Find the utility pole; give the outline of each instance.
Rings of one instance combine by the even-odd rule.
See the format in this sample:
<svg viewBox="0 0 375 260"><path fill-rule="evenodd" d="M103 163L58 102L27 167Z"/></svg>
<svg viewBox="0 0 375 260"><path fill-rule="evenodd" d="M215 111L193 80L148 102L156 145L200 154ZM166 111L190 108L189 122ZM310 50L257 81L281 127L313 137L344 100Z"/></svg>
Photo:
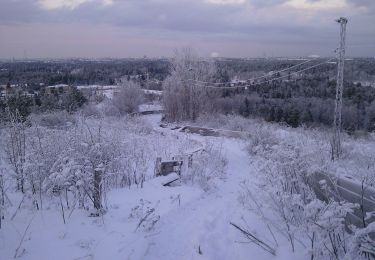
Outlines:
<svg viewBox="0 0 375 260"><path fill-rule="evenodd" d="M332 150L331 159L334 160L339 158L341 153L341 136L342 102L343 87L344 67L345 51L346 29L346 25L348 21L347 18L341 17L336 21L340 24L340 46L338 52L338 64L337 62L338 68L337 75L336 96L334 118L334 130L332 142Z"/></svg>

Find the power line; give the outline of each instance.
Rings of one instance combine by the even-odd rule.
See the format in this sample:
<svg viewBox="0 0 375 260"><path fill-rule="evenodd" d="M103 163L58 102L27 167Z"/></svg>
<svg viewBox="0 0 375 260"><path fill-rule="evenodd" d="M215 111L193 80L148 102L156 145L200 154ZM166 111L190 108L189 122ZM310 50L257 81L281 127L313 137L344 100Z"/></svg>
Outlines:
<svg viewBox="0 0 375 260"><path fill-rule="evenodd" d="M282 72L286 71L291 69L302 65L317 59L316 57L315 59L311 59L298 64L292 66L281 70L275 71L268 73L265 75L257 77L251 78L244 80L245 81L251 81L268 77L276 74ZM223 82L216 82L202 81L193 79L189 79L186 81L193 81L199 83L206 84L219 85L223 85L232 83L234 83L229 81Z"/></svg>
<svg viewBox="0 0 375 260"><path fill-rule="evenodd" d="M331 61L337 58L332 58L325 61L314 65L304 69L294 72L290 73L290 74L277 77L272 79L254 83L249 84L241 86L227 87L209 86L200 85L196 84L194 85L206 88L225 89L248 88L247 87L263 84L264 84L280 79L288 77L291 75L295 75L297 74L322 65L326 64Z"/></svg>
<svg viewBox="0 0 375 260"><path fill-rule="evenodd" d="M261 84L273 81L279 79L287 77L289 77L289 75L294 75L305 71L311 69L325 64L335 59L336 58L333 58L329 59L325 61L314 65L309 67L295 72L291 72L290 74L282 76L269 80L257 83L257 84Z"/></svg>
<svg viewBox="0 0 375 260"><path fill-rule="evenodd" d="M312 59L292 66L281 70L269 73L266 75L250 79L247 80L247 81L260 79L268 77L274 75L278 73L283 72L288 70L302 65L312 61L316 59Z"/></svg>
<svg viewBox="0 0 375 260"><path fill-rule="evenodd" d="M346 45L346 47L353 48L363 48L365 46L375 46L375 43L359 43L357 44L352 44Z"/></svg>

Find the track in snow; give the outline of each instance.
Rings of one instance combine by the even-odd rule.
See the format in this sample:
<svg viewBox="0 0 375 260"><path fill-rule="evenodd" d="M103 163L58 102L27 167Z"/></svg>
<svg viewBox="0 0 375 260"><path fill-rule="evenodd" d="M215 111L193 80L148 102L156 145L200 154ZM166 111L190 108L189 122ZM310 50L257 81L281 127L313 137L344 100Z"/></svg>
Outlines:
<svg viewBox="0 0 375 260"><path fill-rule="evenodd" d="M255 215L243 209L238 200L241 182L245 180L255 180L259 172L250 165L250 157L246 150L246 142L242 139L210 137L205 137L194 135L195 139L203 143L208 140L222 144L223 152L228 161L226 179L219 183L216 189L203 195L197 200L192 201L180 208L174 210L163 216L158 227L160 233L148 239L147 251L143 255L143 259L210 259L214 260L221 259L285 259L293 259L286 245L281 248L277 257L272 256L253 244L245 243L240 233L229 224L230 221L241 223L241 217L245 218L251 229L261 235L269 236L262 221Z"/></svg>

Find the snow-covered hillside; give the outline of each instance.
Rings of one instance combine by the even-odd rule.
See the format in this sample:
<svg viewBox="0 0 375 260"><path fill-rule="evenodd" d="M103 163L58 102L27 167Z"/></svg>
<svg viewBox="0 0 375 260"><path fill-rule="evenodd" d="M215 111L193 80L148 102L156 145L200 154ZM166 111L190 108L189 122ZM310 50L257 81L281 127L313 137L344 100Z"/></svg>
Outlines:
<svg viewBox="0 0 375 260"><path fill-rule="evenodd" d="M328 144L322 136L325 132L302 130L295 130L249 120L243 121L237 118L198 119L197 124L250 133L239 138L204 136L183 132L173 125L160 125L161 114L138 117L104 118L89 117L85 119L79 118L56 130L41 126L50 136L59 139L58 146L48 147L49 140L41 138L42 145L57 155L65 154L63 158L69 158L69 153L57 150L61 147L74 150L80 137L84 145L85 135L77 135L76 131L100 131L102 136L120 154L108 167L105 187L112 187L103 195L106 213L98 217L90 217L91 211L79 208L71 194L57 196L52 192L52 199L14 192L9 184L6 191L8 204L0 233L0 255L6 259L137 259L309 259L312 253L323 258L329 256L323 247L326 228L321 232L311 228L310 215L324 208L327 214L339 214L316 216L316 223L328 227L343 228L342 220L350 206L324 205L309 195L306 206L298 194L281 194L278 185L286 181L281 187L294 182L299 173L290 179L282 179L290 170L303 173L319 169L340 169L351 166L362 170L354 158L345 164L316 164L328 153ZM202 148L204 152L193 158L193 169L183 173L180 181L171 186L163 186L163 177L153 177L155 158L159 156L164 160ZM310 248L310 233L322 237L315 247ZM348 138L345 147L350 143L371 149L371 145L352 141ZM34 203L40 200L43 204L43 210L37 210ZM346 153L359 153L360 148L351 151L346 148ZM297 189L306 189L301 181ZM134 171L134 178L124 173ZM35 122L46 122L37 117ZM2 171L7 169L3 164Z"/></svg>
<svg viewBox="0 0 375 260"><path fill-rule="evenodd" d="M10 259L16 256L22 259L247 259L251 256L257 259L269 259L271 255L254 244L248 244L242 234L232 226L230 222L242 224L245 218L251 229L261 237L269 238L268 230L256 214L251 214L242 207L238 199L241 183L245 180L255 182L259 173L257 168L251 167L245 141L236 139L207 137L190 135L158 127L159 115L151 115L146 117L156 132L169 137L171 145L174 139L191 139L189 141L205 147L212 145L219 147L226 161L225 174L210 181L210 187L206 191L199 185L186 182L170 187L163 187L157 178L146 181L143 188L136 187L115 189L106 194L107 213L100 217L88 217L88 212L77 209L73 206L65 211L66 224L63 224L59 207L52 203L46 209L38 211L24 205L17 209L23 199L19 194L9 194L14 205L8 209L10 219L6 219L0 232L0 251L3 259ZM291 254L285 238L281 238L275 259L298 259L305 253ZM137 227L144 213L151 208L155 209L150 218L156 221L144 222L138 229Z"/></svg>

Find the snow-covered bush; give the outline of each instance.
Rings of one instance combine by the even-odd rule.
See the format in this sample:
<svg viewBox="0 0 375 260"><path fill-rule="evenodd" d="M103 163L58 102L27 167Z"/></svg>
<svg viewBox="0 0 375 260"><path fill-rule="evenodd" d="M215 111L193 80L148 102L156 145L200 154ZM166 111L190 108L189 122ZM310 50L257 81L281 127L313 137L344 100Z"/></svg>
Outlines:
<svg viewBox="0 0 375 260"><path fill-rule="evenodd" d="M60 210L65 220L64 212L71 212L76 208L95 209L106 209L106 194L108 190L115 188L134 186L142 188L144 181L153 177L156 157L161 157L165 160L169 160L177 154L182 154L187 150L193 150L200 146L196 141L192 141L188 136L170 135L155 131L150 123L141 117L133 116L114 117L86 116L79 112L75 114L60 114L65 118L59 119L59 113L32 115L29 122L15 120L3 128L0 138L1 145L0 160L4 161L7 168L5 172L8 187L17 187L24 192L22 206L42 210L54 208Z"/></svg>
<svg viewBox="0 0 375 260"><path fill-rule="evenodd" d="M128 81L123 83L121 87L119 92L115 94L112 100L112 106L114 106L120 115L124 115L130 113L137 112L140 104L142 103L143 99L143 93L140 88L139 84L137 84L132 81Z"/></svg>
<svg viewBox="0 0 375 260"><path fill-rule="evenodd" d="M260 215L267 225L271 226L284 236L288 238L292 251L296 251L296 244L302 244L306 249L311 258L324 259L341 259L345 256L348 249L348 240L350 236L345 229L345 218L348 213L353 211L355 205L342 201L332 201L325 202L318 199L309 183L308 172L308 168L306 164L298 158L289 158L289 161L269 163L263 167L262 177L257 185L256 190L248 185L243 185L243 191L240 197L245 207Z"/></svg>
<svg viewBox="0 0 375 260"><path fill-rule="evenodd" d="M182 176L183 181L198 184L203 190L207 191L210 189L215 187L216 180L225 177L225 169L227 162L223 154L222 147L211 143L205 147L203 151L193 157L192 163L192 167L184 174Z"/></svg>
<svg viewBox="0 0 375 260"><path fill-rule="evenodd" d="M240 197L246 208L261 215L266 224L288 238L292 250L301 245L310 257L316 259L353 259L349 254L358 256L361 243L368 245L370 240L366 240L366 235L356 239L354 233L348 233L345 218L359 206L343 201L337 201L331 200L325 201L319 200L314 192L310 176L316 172L336 172L351 169L357 173L357 178L362 178L358 173L363 173L366 178L366 183L370 183L369 173L374 171L370 160L360 155L371 150L370 146L346 138L344 148L344 156L349 161L343 160L334 163L330 162L329 137L324 135L324 131L319 130L292 129L268 124L267 128L253 120L249 120L254 123L249 128L252 133L248 150L254 164L262 173L256 186L248 184L244 185L244 189ZM358 241L356 249L352 248L353 241ZM358 150L349 149L349 142ZM358 151L360 146L365 151Z"/></svg>
<svg viewBox="0 0 375 260"><path fill-rule="evenodd" d="M27 178L27 182L29 185L29 192L34 199L34 203L37 208L43 208L43 198L42 194L44 193L43 184L46 178L50 175L52 167L59 158L61 151L65 151L68 147L69 139L64 130L57 130L39 126L35 121L32 121L32 126L27 129L27 141L26 145L27 151L26 156L25 171L28 172Z"/></svg>
<svg viewBox="0 0 375 260"><path fill-rule="evenodd" d="M350 234L346 232L345 221L346 214L353 212L354 205L344 202L329 201L328 203L315 199L304 205L303 210L304 211L302 227L310 241L310 255L320 259L343 259L346 255L350 242Z"/></svg>
<svg viewBox="0 0 375 260"><path fill-rule="evenodd" d="M347 255L347 259L371 259L375 254L375 246L373 238L375 234L375 222L373 222L366 227L364 228L358 228L352 227L352 232L354 232L353 238L351 240L349 244L349 249Z"/></svg>
<svg viewBox="0 0 375 260"><path fill-rule="evenodd" d="M146 142L141 138L137 138L139 139L134 139L130 141L127 145L128 153L127 159L125 163L125 168L128 176L128 180L133 179L132 182L138 186L143 187L143 184L146 178L146 172L148 167L147 162L147 154L149 150Z"/></svg>
<svg viewBox="0 0 375 260"><path fill-rule="evenodd" d="M112 104L112 100L107 100L107 99L102 102L102 111L104 116L107 117L119 117L121 115L119 109L117 107Z"/></svg>
<svg viewBox="0 0 375 260"><path fill-rule="evenodd" d="M128 122L127 126L127 130L132 132L133 133L138 134L141 136L149 135L153 132L153 128L151 124L140 117L135 116L133 117L124 117Z"/></svg>
<svg viewBox="0 0 375 260"><path fill-rule="evenodd" d="M295 239L298 231L297 227L303 222L303 209L306 204L313 199L314 199L312 191L306 182L305 170L303 164L299 162L293 162L291 163L286 161L273 166L265 167L262 172L262 176L263 178L259 188L263 191L264 199L272 212L274 212L278 219L277 222L281 224L279 227L282 232L287 235L293 251L295 250Z"/></svg>
<svg viewBox="0 0 375 260"><path fill-rule="evenodd" d="M53 129L65 129L71 126L76 123L75 117L64 110L62 111L58 111L49 113L39 114L34 114L32 115L32 119L33 123L43 127L45 127Z"/></svg>
<svg viewBox="0 0 375 260"><path fill-rule="evenodd" d="M260 126L254 129L251 133L252 138L251 138L249 142L248 149L249 153L253 155L257 154L258 152L262 153L266 153L272 149L274 145L278 144L278 141L273 134L271 130L269 130L267 126L260 125Z"/></svg>
<svg viewBox="0 0 375 260"><path fill-rule="evenodd" d="M102 116L102 114L100 110L97 106L96 104L86 104L81 108L80 113L85 117L93 117L98 118Z"/></svg>
<svg viewBox="0 0 375 260"><path fill-rule="evenodd" d="M103 186L108 167L113 163L118 155L118 144L108 132L102 131L102 124L94 125L90 125L82 118L75 128L70 129L68 133L71 138L67 148L62 152L50 171L51 173L45 184L47 190L51 193L56 193L60 195L62 191L67 190L79 195L80 206L83 207L84 200L82 196L83 191L92 201L96 210L102 210L102 195L104 191Z"/></svg>
<svg viewBox="0 0 375 260"><path fill-rule="evenodd" d="M112 165L110 169L112 173L109 181L116 187L129 187L135 185L142 188L143 184L146 179L147 172L150 171L150 145L146 138L135 137L134 138L127 140L119 147L119 152L118 156Z"/></svg>

